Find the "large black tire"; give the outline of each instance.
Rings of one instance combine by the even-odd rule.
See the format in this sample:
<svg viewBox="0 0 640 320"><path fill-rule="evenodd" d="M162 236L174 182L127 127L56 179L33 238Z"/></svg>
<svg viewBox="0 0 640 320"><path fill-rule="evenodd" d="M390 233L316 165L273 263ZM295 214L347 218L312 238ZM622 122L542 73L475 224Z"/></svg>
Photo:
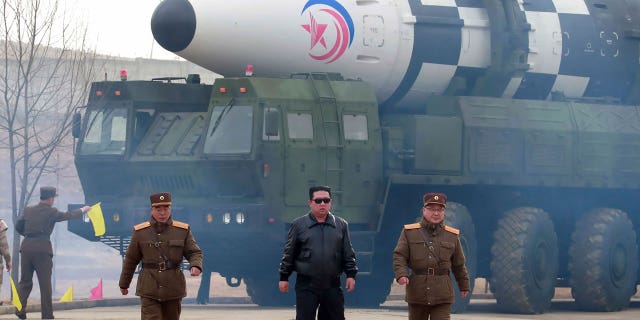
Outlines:
<svg viewBox="0 0 640 320"><path fill-rule="evenodd" d="M555 288L555 282L558 270L558 253L557 236L552 222L547 213L540 209L528 207L521 207L509 211L499 222L494 235L494 243L491 249L492 256L491 267L492 277L490 283L491 289L498 302L498 307L504 311L513 313L536 314L543 313L550 307Z"/></svg>
<svg viewBox="0 0 640 320"><path fill-rule="evenodd" d="M290 289L288 293L281 293L278 288L278 279L271 277L263 277L255 276L253 277L245 277L244 279L246 286L246 291L247 293L254 303L260 306L279 307L289 307L295 305L295 294L293 286L295 279L290 279Z"/></svg>
<svg viewBox="0 0 640 320"><path fill-rule="evenodd" d="M638 247L632 223L625 212L616 209L604 208L595 208L577 222L572 238L572 242L569 253L570 257L569 268L572 295L580 309L594 311L618 311L628 306L631 296L635 293L636 279L638 268Z"/></svg>
<svg viewBox="0 0 640 320"><path fill-rule="evenodd" d="M446 209L445 222L448 225L460 230L459 237L466 260L466 266L470 282L472 293L473 289L477 270L477 250L476 233L474 224L470 214L465 206L461 204L453 202L449 202ZM470 293L466 298L462 298L460 294L458 285L452 273L451 277L454 284L455 292L455 301L452 307L452 313L462 313L466 311L471 295Z"/></svg>

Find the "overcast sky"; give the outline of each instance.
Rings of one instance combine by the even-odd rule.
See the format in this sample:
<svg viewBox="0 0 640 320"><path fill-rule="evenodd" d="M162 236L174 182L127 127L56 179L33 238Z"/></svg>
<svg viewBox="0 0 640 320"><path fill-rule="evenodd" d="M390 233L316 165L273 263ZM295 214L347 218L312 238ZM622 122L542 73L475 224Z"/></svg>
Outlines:
<svg viewBox="0 0 640 320"><path fill-rule="evenodd" d="M177 56L165 50L154 41L150 28L150 20L154 10L160 1L156 0L67 0L67 3L77 3L77 6L72 9L74 14L77 13L88 22L89 34L89 39L99 53L132 58L139 57L161 59L177 59Z"/></svg>

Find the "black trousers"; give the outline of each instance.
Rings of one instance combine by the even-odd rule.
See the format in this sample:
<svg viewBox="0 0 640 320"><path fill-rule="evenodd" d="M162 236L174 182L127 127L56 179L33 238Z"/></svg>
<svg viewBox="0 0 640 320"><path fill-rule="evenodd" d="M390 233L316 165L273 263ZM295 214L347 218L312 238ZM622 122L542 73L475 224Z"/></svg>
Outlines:
<svg viewBox="0 0 640 320"><path fill-rule="evenodd" d="M319 285L314 281L306 277L298 276L295 287L296 295L296 320L315 320L317 311L318 320L344 320L344 297L343 292L340 286L340 278L333 279L329 281Z"/></svg>

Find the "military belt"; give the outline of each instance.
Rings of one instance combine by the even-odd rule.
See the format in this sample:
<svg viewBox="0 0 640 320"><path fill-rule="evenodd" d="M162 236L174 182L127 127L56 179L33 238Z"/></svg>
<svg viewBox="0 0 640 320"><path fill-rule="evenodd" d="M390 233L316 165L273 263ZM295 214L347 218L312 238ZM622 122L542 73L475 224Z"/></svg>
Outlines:
<svg viewBox="0 0 640 320"><path fill-rule="evenodd" d="M173 269L179 269L180 265L179 263L177 264L170 261L165 261L167 262L155 263L142 263L142 268L149 269L155 269L161 271Z"/></svg>
<svg viewBox="0 0 640 320"><path fill-rule="evenodd" d="M426 268L428 269L424 270L415 271L414 274L419 275L449 275L449 269L435 268Z"/></svg>

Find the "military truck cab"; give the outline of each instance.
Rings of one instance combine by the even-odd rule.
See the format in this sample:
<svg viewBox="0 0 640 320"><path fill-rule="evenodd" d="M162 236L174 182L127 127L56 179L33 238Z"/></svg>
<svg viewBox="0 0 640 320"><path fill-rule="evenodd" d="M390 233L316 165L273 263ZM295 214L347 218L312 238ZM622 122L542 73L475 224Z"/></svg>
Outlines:
<svg viewBox="0 0 640 320"><path fill-rule="evenodd" d="M197 161L196 148L200 133L194 133L203 125L206 115L211 86L196 84L172 83L168 81L106 81L93 83L84 115L81 122L77 143L75 150L75 162L87 203L102 202L108 232L102 241L110 241L112 235L117 238L131 232L131 224L148 219L148 195L150 191L187 183L178 177L184 177L185 164L168 167L160 160L181 159ZM85 238L96 240L90 233ZM83 228L72 231L81 233ZM159 175L172 178L158 178Z"/></svg>

